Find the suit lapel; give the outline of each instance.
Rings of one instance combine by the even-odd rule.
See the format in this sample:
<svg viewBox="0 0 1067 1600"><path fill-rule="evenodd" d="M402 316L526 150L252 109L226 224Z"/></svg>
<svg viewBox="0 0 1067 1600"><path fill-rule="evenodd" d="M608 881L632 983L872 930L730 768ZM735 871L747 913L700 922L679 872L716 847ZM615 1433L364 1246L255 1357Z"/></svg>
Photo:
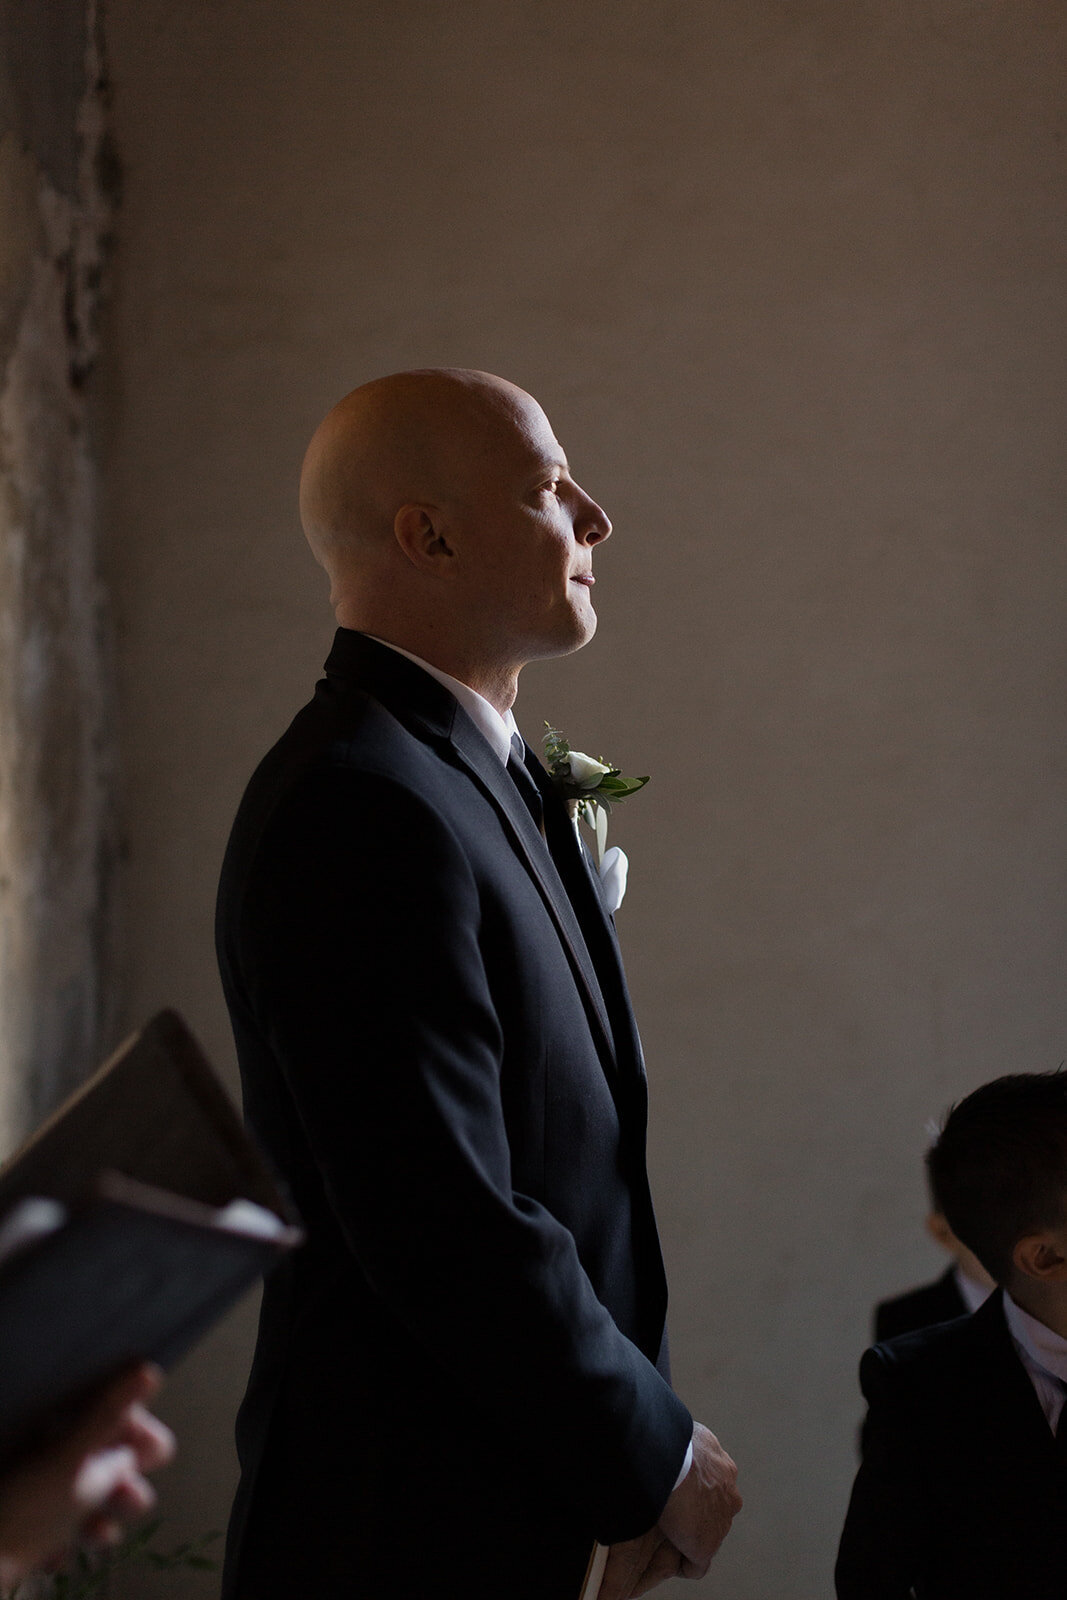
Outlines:
<svg viewBox="0 0 1067 1600"><path fill-rule="evenodd" d="M476 727L457 704L450 736L451 742L461 761L500 811L513 843L534 880L554 922L595 1022L610 1068L616 1067L616 1052L608 1010L590 953L570 898L551 855L513 781Z"/></svg>
<svg viewBox="0 0 1067 1600"><path fill-rule="evenodd" d="M564 885L575 908L592 954L609 1007L616 1041L620 1052L627 1051L639 1076L644 1077L643 1053L626 984L621 955L613 920L605 910L595 866L586 854L565 804L545 768L527 746L526 764L542 795L546 837Z"/></svg>

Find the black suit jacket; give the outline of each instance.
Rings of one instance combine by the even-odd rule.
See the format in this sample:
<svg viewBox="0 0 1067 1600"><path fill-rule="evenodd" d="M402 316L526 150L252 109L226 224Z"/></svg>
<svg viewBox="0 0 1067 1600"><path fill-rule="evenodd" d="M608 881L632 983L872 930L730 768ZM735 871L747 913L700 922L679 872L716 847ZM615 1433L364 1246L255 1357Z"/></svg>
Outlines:
<svg viewBox="0 0 1067 1600"><path fill-rule="evenodd" d="M867 1351L860 1366L861 1386L869 1402L864 1451L843 1532L836 1570L837 1596L846 1600L965 1600L1062 1600L1067 1588L1067 1461L1062 1460L1037 1396L1010 1339L999 1290L973 1315L902 1337Z"/></svg>
<svg viewBox="0 0 1067 1600"><path fill-rule="evenodd" d="M254 1367L237 1429L242 1472L227 1552L227 1600L509 1596L561 1600L576 1595L592 1541L630 1538L656 1522L682 1460L692 1422L656 1365L664 1347L665 1281L645 1171L646 1080L615 939L563 806L535 762L551 854L514 782L451 694L413 663L357 633L340 629L315 697L255 773L234 826L218 897L218 948L251 1125L288 1182L311 1239L267 1281Z"/></svg>
<svg viewBox="0 0 1067 1600"><path fill-rule="evenodd" d="M951 1266L943 1275L933 1282L881 1302L875 1307L874 1324L874 1342L880 1343L940 1322L953 1320L968 1313L968 1308L958 1287L955 1268Z"/></svg>

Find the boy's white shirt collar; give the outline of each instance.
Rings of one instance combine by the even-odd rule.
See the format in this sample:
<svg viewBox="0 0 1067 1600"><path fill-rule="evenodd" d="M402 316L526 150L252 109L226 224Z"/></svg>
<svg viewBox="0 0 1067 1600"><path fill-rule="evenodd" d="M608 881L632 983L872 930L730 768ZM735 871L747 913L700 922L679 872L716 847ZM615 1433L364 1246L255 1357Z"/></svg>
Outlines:
<svg viewBox="0 0 1067 1600"><path fill-rule="evenodd" d="M470 687L410 652L372 635L366 636L396 652L424 670L435 679L457 699L505 767L512 752L511 738L519 730L510 709L502 716L490 702Z"/></svg>
<svg viewBox="0 0 1067 1600"><path fill-rule="evenodd" d="M1067 1384L1067 1340L1027 1313L1005 1291L1003 1297L1005 1316L1012 1337L1024 1357L1033 1365Z"/></svg>

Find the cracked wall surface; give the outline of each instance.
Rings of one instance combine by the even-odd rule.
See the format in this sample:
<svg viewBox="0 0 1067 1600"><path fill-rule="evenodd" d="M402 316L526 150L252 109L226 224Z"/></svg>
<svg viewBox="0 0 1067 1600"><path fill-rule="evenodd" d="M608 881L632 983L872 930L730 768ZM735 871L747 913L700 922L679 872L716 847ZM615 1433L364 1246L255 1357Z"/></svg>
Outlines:
<svg viewBox="0 0 1067 1600"><path fill-rule="evenodd" d="M113 183L96 7L92 0L3 0L0 4L0 560L0 1154L5 1152L91 1068L109 1029L109 896L116 841L111 795L113 762L104 609L97 567L97 473L94 459L91 384L103 271L109 239Z"/></svg>

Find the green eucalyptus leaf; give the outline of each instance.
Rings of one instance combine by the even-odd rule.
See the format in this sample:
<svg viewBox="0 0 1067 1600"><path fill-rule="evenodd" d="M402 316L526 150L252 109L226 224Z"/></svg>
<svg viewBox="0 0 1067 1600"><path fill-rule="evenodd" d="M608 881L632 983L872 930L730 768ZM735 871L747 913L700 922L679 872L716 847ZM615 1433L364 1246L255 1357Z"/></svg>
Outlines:
<svg viewBox="0 0 1067 1600"><path fill-rule="evenodd" d="M557 770L567 764L571 753L569 744L560 730L554 728L546 722L545 726L547 731L543 738L546 760L553 775L557 775Z"/></svg>
<svg viewBox="0 0 1067 1600"><path fill-rule="evenodd" d="M650 780L646 777L640 778L626 778L621 776L605 781L604 786L611 794L614 799L620 799L627 798L638 791Z"/></svg>

